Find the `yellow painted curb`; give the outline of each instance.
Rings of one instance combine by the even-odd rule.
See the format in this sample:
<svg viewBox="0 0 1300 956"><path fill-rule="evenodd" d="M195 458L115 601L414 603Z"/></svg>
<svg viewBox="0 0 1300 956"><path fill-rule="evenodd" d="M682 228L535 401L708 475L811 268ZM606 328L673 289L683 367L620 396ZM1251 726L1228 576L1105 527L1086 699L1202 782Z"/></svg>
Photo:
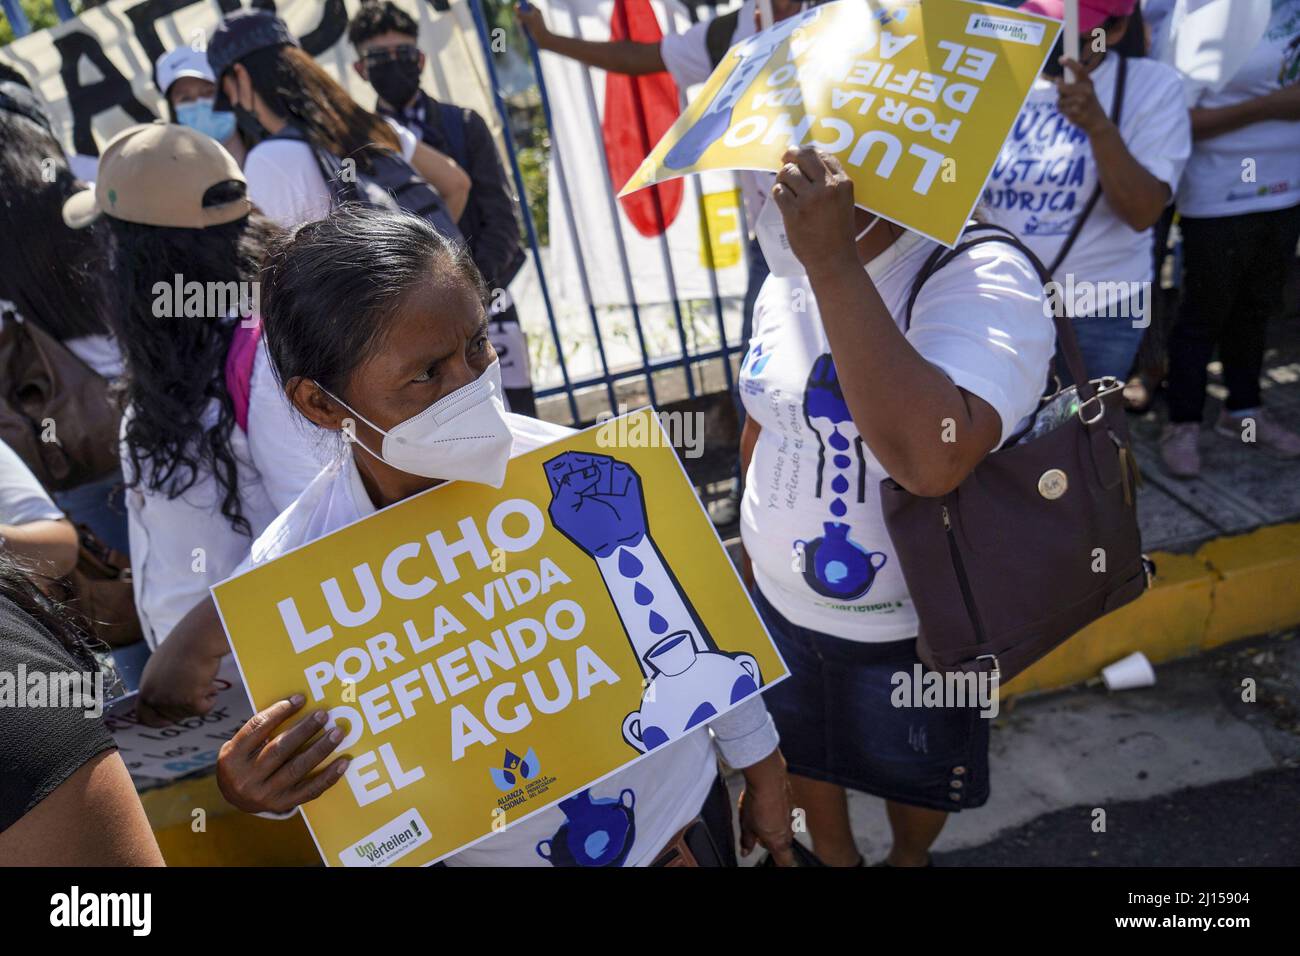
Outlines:
<svg viewBox="0 0 1300 956"><path fill-rule="evenodd" d="M319 866L322 861L300 815L284 820L267 819L239 811L224 800L217 787L214 774L176 783L141 794L141 799L166 863L170 866Z"/></svg>
<svg viewBox="0 0 1300 956"><path fill-rule="evenodd" d="M1005 696L1059 689L1096 677L1103 667L1139 649L1154 663L1188 655L1234 641L1300 624L1300 523L1263 527L1247 534L1210 540L1190 556L1154 552L1157 574L1153 588L1137 600L1092 624L1007 684L1002 691Z"/></svg>

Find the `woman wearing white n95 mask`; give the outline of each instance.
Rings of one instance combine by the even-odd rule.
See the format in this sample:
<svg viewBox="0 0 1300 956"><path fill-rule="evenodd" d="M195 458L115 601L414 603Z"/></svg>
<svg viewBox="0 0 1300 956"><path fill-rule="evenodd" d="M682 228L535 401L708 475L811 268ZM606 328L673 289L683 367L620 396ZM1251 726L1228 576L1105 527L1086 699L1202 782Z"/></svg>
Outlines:
<svg viewBox="0 0 1300 956"><path fill-rule="evenodd" d="M295 407L320 428L354 438L253 545L249 564L262 563L451 478L501 486L508 459L565 436L570 430L504 411L496 356L488 340L483 284L466 251L442 238L425 220L403 214L343 208L326 219L304 225L269 253L262 274L265 334L273 365ZM650 865L685 827L705 826L723 864L734 861L730 804L720 780L709 734L689 734L589 789L591 799L614 799L635 812L635 826L617 852L577 860L553 850L566 816L557 806L544 810L454 856L453 865ZM325 729L325 711L316 711L285 730L282 725L305 705L300 695L267 708L222 749L217 776L226 799L249 812L284 812L316 797L343 778L349 759L333 756L343 729ZM743 769L748 785L741 815L747 846L762 842L782 863L790 860L790 814L783 761L762 699L755 696L709 724L717 746L729 764ZM193 611L151 661L141 686L142 714L176 716L207 711L212 677L228 647L211 600Z"/></svg>

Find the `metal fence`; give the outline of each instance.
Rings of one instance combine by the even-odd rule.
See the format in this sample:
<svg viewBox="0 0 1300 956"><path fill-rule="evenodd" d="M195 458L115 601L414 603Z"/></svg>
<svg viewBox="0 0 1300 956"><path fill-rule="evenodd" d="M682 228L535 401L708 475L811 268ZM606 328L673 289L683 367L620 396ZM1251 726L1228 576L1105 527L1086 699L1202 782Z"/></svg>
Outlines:
<svg viewBox="0 0 1300 956"><path fill-rule="evenodd" d="M714 269L707 268L712 293L709 305L717 328L718 344L692 348L672 261L663 230L658 237L678 348L668 354L652 352L648 342L643 303L637 301L620 221L618 204L603 152L598 158L602 175L586 181L599 181L605 192L627 300L620 304L630 315L640 360L615 364L609 359L597 307L593 302L581 243L575 245L578 275L594 343L597 370L593 374L571 375L566 356L566 346L538 233L529 205L529 192L521 168L509 110L502 88L483 0L466 0L474 21L516 191L520 199L524 235L530 250L559 382L536 388L539 401L562 401L572 422L590 420L598 409L589 398L579 407L579 396L605 392L603 404L613 411L619 406L619 389L631 385L652 404L660 404L664 373L681 372L681 385L672 385L670 397L695 398L707 390L702 373L704 364L720 365L720 376L715 373L713 391L731 390L733 383L732 358L745 347L737 335L728 340L723 301ZM550 156L560 189L548 199L552 216L563 215L573 236L577 231L568 179L557 144L550 101L536 46L528 39L529 59L551 145ZM18 0L0 0L16 37L32 32ZM69 0L53 0L54 10L62 21L76 17ZM693 176L686 186L690 200L701 206L701 186ZM705 4L692 7L692 15L707 19L722 9ZM708 217L701 211L702 244L713 248ZM589 68L584 68L589 107L597 115ZM742 239L747 232L742 205L739 215Z"/></svg>

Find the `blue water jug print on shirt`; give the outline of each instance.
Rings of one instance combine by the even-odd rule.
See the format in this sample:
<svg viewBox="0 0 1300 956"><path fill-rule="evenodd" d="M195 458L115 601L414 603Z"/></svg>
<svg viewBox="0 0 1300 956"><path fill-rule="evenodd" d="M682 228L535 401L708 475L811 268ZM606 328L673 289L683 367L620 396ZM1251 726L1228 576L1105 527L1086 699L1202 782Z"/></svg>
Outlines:
<svg viewBox="0 0 1300 956"><path fill-rule="evenodd" d="M554 866L612 867L623 865L635 840L635 793L625 787L617 798L593 798L589 790L584 790L558 804L566 819L550 839L539 841L535 851Z"/></svg>
<svg viewBox="0 0 1300 956"><path fill-rule="evenodd" d="M827 507L831 520L823 522L823 535L810 541L794 541L794 547L802 552L802 572L805 582L818 594L840 600L852 600L864 595L874 583L876 573L887 561L886 554L868 550L849 537L851 526L842 520L849 513L845 497L853 492L858 504L865 502L865 464L861 439L852 423L832 356L826 352L813 361L804 389L804 415L809 426L818 437L819 447L815 496L821 500L827 487L833 496Z"/></svg>

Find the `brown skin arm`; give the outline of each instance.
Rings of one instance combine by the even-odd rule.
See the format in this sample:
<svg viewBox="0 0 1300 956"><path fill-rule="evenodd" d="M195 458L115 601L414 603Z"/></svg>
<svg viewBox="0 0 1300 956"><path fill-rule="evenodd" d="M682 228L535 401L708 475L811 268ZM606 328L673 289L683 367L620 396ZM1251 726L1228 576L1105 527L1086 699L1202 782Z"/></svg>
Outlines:
<svg viewBox="0 0 1300 956"><path fill-rule="evenodd" d="M0 538L3 542L4 551L37 574L52 578L63 577L72 571L77 561L79 546L77 533L73 525L65 519L55 520L45 519L18 525L0 525Z"/></svg>
<svg viewBox="0 0 1300 956"><path fill-rule="evenodd" d="M468 200L472 182L469 176L454 160L423 142L419 142L411 162L416 171L436 189L446 204L453 220L458 221L463 213Z"/></svg>
<svg viewBox="0 0 1300 956"><path fill-rule="evenodd" d="M188 612L149 658L142 676L137 715L146 725L160 727L189 716L207 713L214 705L217 689L213 682L222 659L230 650L214 601L210 595Z"/></svg>
<svg viewBox="0 0 1300 956"><path fill-rule="evenodd" d="M1000 417L987 402L958 387L917 352L899 329L863 266L902 233L886 222L855 245L854 234L870 221L870 214L855 210L852 184L836 159L807 147L788 151L772 193L782 214L791 247L807 271L836 365L854 372L839 379L854 424L886 472L905 489L921 497L939 497L955 489L1001 439ZM956 441L941 440L948 420L952 422Z"/></svg>
<svg viewBox="0 0 1300 956"><path fill-rule="evenodd" d="M146 816L124 763L116 751L109 751L92 758L12 826L0 833L0 862L14 866L163 866L164 862Z"/></svg>
<svg viewBox="0 0 1300 956"><path fill-rule="evenodd" d="M540 49L550 51L593 67L612 72L634 75L642 75L664 71L666 67L661 55L659 44L630 41L591 41L552 33L546 25L542 12L536 7L516 6L515 13L521 27Z"/></svg>
<svg viewBox="0 0 1300 956"><path fill-rule="evenodd" d="M1193 139L1197 141L1216 137L1243 127L1270 120L1300 121L1300 85L1292 85L1262 96L1228 106L1216 108L1194 108L1190 110Z"/></svg>
<svg viewBox="0 0 1300 956"><path fill-rule="evenodd" d="M1130 228L1140 232L1157 223L1172 196L1171 187L1151 174L1130 152L1119 130L1097 98L1088 70L1076 61L1062 57L1061 62L1067 69L1066 75L1078 77L1077 81L1058 80L1059 107L1064 117L1088 136L1096 163L1102 192L1111 208Z"/></svg>

